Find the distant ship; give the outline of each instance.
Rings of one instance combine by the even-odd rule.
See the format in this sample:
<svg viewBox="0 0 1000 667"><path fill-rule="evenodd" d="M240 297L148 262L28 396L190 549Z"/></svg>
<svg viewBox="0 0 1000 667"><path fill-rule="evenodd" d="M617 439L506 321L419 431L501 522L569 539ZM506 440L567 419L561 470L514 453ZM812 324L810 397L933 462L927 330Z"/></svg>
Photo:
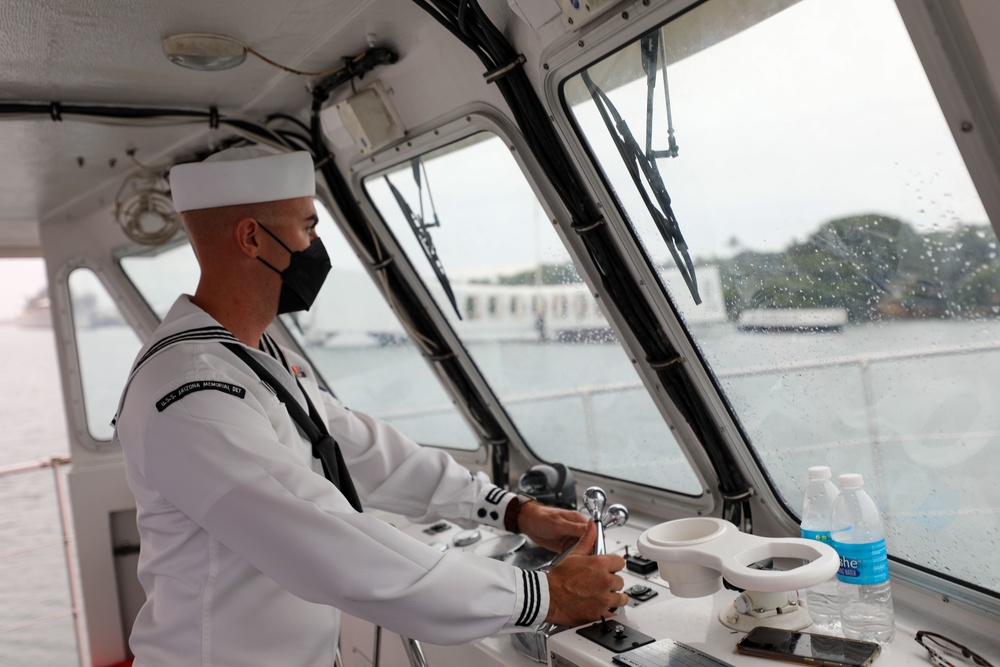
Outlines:
<svg viewBox="0 0 1000 667"><path fill-rule="evenodd" d="M99 299L97 295L87 292L72 296L72 311L74 326L80 329L88 329L105 326L115 326L123 324L123 320L117 310L112 306ZM26 301L20 313L11 321L18 326L29 328L43 328L52 327L51 304L47 288L43 288L40 292Z"/></svg>
<svg viewBox="0 0 1000 667"><path fill-rule="evenodd" d="M842 308L783 308L746 310L739 314L737 325L740 330L749 331L789 332L818 331L834 332L842 330L848 324L848 312Z"/></svg>
<svg viewBox="0 0 1000 667"><path fill-rule="evenodd" d="M13 321L17 325L22 327L37 328L44 328L52 326L50 303L47 288L27 300L19 315L16 316Z"/></svg>

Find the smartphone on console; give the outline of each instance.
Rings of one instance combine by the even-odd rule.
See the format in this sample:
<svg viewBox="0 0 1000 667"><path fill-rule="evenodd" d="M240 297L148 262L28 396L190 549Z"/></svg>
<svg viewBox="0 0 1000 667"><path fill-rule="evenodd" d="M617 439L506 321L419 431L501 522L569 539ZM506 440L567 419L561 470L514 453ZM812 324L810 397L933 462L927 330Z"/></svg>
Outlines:
<svg viewBox="0 0 1000 667"><path fill-rule="evenodd" d="M879 654L882 648L876 643L833 636L791 631L766 627L756 627L736 644L737 653L824 667L869 667Z"/></svg>

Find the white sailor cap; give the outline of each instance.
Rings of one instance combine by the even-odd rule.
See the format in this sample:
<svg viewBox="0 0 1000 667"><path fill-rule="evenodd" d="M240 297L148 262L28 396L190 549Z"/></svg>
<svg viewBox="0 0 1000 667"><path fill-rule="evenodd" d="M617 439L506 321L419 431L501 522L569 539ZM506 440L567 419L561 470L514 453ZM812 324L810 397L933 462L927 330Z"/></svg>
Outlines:
<svg viewBox="0 0 1000 667"><path fill-rule="evenodd" d="M169 178L174 208L178 213L193 210L315 196L315 173L311 155L305 151L276 154L256 146L230 148L214 154L200 162L176 165L170 171Z"/></svg>

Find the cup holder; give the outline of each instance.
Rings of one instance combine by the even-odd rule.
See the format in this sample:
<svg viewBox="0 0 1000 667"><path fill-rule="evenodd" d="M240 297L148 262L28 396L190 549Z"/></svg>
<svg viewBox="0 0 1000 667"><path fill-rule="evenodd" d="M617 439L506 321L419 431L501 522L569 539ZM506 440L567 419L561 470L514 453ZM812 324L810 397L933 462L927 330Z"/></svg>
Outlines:
<svg viewBox="0 0 1000 667"><path fill-rule="evenodd" d="M836 573L839 563L835 550L819 541L796 538L768 538L739 532L732 523L718 518L693 517L663 523L648 529L639 537L638 548L642 556L657 562L661 577L667 581L673 595L687 598L711 595L722 588L724 578L732 584L745 590L768 592L790 591L808 587L827 580ZM754 563L770 558L801 559L805 564L793 570L762 570L749 567Z"/></svg>
<svg viewBox="0 0 1000 667"><path fill-rule="evenodd" d="M653 544L665 547L680 547L707 542L723 535L726 531L727 522L720 522L715 519L698 517L676 520L660 524L647 531L647 538Z"/></svg>

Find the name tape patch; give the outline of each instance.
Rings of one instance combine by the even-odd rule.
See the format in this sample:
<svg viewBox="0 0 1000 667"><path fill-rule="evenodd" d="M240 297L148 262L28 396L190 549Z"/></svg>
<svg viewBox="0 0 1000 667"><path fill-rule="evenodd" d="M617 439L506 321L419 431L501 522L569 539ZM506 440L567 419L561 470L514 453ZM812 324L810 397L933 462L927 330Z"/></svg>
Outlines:
<svg viewBox="0 0 1000 667"><path fill-rule="evenodd" d="M194 392L206 390L213 390L222 392L236 397L243 400L247 391L242 387L228 382L209 380L188 382L166 395L156 402L156 407L159 412L162 412L174 402Z"/></svg>

